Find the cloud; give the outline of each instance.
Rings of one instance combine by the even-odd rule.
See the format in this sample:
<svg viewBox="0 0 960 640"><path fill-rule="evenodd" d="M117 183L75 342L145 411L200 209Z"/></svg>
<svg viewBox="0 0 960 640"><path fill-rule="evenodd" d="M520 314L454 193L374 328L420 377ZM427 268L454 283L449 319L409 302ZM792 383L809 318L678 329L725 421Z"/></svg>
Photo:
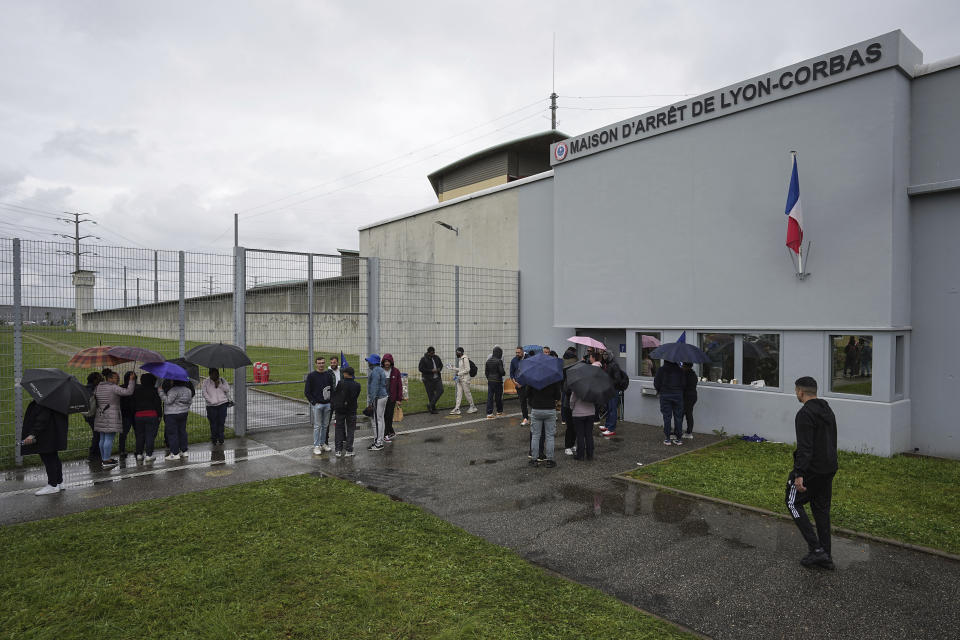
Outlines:
<svg viewBox="0 0 960 640"><path fill-rule="evenodd" d="M80 128L56 131L53 136L43 144L43 154L51 157L66 156L75 158L101 166L116 166L129 159L137 156L139 147L136 130L130 129L122 129L100 130Z"/></svg>

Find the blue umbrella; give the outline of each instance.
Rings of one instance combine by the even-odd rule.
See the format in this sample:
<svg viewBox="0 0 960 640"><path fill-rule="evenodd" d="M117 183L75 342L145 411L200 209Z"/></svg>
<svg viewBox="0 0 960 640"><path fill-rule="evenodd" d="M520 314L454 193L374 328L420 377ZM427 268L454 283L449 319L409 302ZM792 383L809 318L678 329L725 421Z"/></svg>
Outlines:
<svg viewBox="0 0 960 640"><path fill-rule="evenodd" d="M144 364L140 368L151 373L160 379L186 381L190 379L186 370L182 367L168 361L163 362L155 362Z"/></svg>
<svg viewBox="0 0 960 640"><path fill-rule="evenodd" d="M654 359L661 359L673 362L680 362L703 363L710 362L709 358L702 350L695 346L684 342L664 343L655 349L650 353L650 357Z"/></svg>
<svg viewBox="0 0 960 640"><path fill-rule="evenodd" d="M517 377L517 381L522 385L528 385L536 389L542 389L547 386L563 379L562 360L540 353L534 356L520 360Z"/></svg>
<svg viewBox="0 0 960 640"><path fill-rule="evenodd" d="M524 353L529 353L532 351L538 354L542 353L542 346L538 345L526 345L522 347Z"/></svg>

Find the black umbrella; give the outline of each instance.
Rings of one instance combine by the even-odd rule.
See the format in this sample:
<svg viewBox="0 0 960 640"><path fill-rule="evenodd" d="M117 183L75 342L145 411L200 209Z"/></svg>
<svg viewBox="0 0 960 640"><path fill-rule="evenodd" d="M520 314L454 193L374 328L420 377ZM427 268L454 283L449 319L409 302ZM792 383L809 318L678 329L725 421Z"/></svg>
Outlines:
<svg viewBox="0 0 960 640"><path fill-rule="evenodd" d="M185 370L191 380L200 381L199 367L195 364L189 362L184 358L178 358L167 361L179 366Z"/></svg>
<svg viewBox="0 0 960 640"><path fill-rule="evenodd" d="M232 344L212 343L198 346L187 352L184 357L189 362L207 367L224 368L237 368L252 365L252 362L243 350Z"/></svg>
<svg viewBox="0 0 960 640"><path fill-rule="evenodd" d="M89 408L90 396L90 391L73 376L55 368L27 369L21 379L20 384L34 399L38 404L57 412L65 414L86 412Z"/></svg>
<svg viewBox="0 0 960 640"><path fill-rule="evenodd" d="M567 387L575 393L579 399L589 402L604 404L617 393L609 376L602 368L582 363L577 363L566 370Z"/></svg>
<svg viewBox="0 0 960 640"><path fill-rule="evenodd" d="M673 362L707 363L711 360L702 350L695 346L684 342L675 342L671 343L665 343L653 350L650 354L651 359L662 359Z"/></svg>

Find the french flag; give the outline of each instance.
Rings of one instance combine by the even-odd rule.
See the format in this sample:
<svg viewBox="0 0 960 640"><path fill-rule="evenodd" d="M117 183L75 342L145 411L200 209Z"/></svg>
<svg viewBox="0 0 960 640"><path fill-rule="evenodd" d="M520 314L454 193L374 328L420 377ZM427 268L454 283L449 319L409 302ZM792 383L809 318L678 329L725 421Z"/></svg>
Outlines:
<svg viewBox="0 0 960 640"><path fill-rule="evenodd" d="M786 204L785 212L788 217L788 226L786 240L786 246L799 255L803 238L803 221L801 204L800 199L797 163L796 155L794 153L793 160L793 166Z"/></svg>

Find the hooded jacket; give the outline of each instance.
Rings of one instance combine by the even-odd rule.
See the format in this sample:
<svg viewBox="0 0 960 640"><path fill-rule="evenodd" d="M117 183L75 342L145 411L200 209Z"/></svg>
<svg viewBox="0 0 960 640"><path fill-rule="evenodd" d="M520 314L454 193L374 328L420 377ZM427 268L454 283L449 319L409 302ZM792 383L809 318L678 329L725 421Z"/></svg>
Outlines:
<svg viewBox="0 0 960 640"><path fill-rule="evenodd" d="M443 362L436 354L432 355L426 354L419 361L418 369L424 379L439 378L443 368ZM432 370L436 367L436 373Z"/></svg>
<svg viewBox="0 0 960 640"><path fill-rule="evenodd" d="M658 393L663 393L682 394L686 383L684 371L675 363L666 361L662 367L658 370L654 380L654 385Z"/></svg>
<svg viewBox="0 0 960 640"><path fill-rule="evenodd" d="M835 474L838 468L837 457L837 427L834 413L827 402L817 397L805 402L796 415L795 424L797 448L794 452L794 475L802 477L819 476L829 476Z"/></svg>
<svg viewBox="0 0 960 640"><path fill-rule="evenodd" d="M51 453L67 449L68 423L67 415L54 411L31 400L24 414L23 422L22 439L32 435L36 438L34 443L27 445L22 445L21 451L23 455L38 453Z"/></svg>
<svg viewBox="0 0 960 640"><path fill-rule="evenodd" d="M488 381L492 383L502 383L506 374L502 360L503 352L501 347L495 346L492 351L492 356L486 360L485 367L485 375Z"/></svg>
<svg viewBox="0 0 960 640"><path fill-rule="evenodd" d="M402 376L401 372L397 369L392 355L386 352L381 359L381 369L383 360L388 360L392 363L388 374L385 368L383 372L387 374L387 393L389 402L401 402L403 399L403 391Z"/></svg>

